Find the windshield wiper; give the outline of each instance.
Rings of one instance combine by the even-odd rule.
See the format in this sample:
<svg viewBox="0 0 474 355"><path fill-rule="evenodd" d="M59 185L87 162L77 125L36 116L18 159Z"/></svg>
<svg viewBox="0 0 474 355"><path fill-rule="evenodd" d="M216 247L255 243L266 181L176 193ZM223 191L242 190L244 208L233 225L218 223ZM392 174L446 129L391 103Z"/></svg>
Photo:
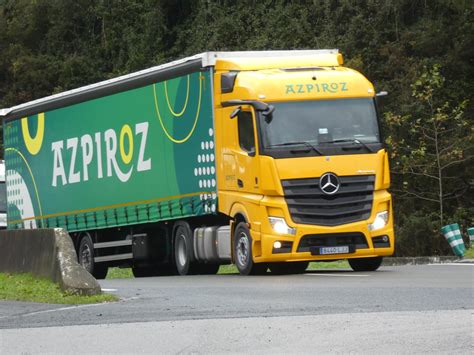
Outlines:
<svg viewBox="0 0 474 355"><path fill-rule="evenodd" d="M335 140L334 140L326 142L324 143L342 143L347 142L359 144L366 148L368 151L373 152L374 152L372 148L371 148L365 143L357 139L337 139Z"/></svg>
<svg viewBox="0 0 474 355"><path fill-rule="evenodd" d="M310 143L306 141L302 141L298 142L289 142L277 144L275 144L268 146L270 148L283 146L298 145L305 145L311 149L312 150L313 150L320 155L323 155L323 153L313 145ZM298 150L293 149L291 152L297 152Z"/></svg>

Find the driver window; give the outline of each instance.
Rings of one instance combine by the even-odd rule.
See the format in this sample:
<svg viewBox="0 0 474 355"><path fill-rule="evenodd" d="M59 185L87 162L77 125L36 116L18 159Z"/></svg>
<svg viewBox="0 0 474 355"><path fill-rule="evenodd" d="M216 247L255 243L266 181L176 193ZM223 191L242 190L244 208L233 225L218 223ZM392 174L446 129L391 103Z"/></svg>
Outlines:
<svg viewBox="0 0 474 355"><path fill-rule="evenodd" d="M255 152L255 143L253 125L252 113L248 111L241 111L238 115L238 128L239 144L242 149L247 152Z"/></svg>

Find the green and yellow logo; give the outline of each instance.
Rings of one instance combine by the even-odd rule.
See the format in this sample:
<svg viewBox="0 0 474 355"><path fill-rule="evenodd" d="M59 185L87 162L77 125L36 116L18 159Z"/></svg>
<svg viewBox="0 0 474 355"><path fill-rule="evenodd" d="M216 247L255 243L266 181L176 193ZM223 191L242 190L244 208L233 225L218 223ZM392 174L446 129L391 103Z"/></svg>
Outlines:
<svg viewBox="0 0 474 355"><path fill-rule="evenodd" d="M43 141L44 136L45 120L45 114L39 112L37 120L37 126L36 135L33 137L31 136L28 123L28 117L21 118L21 123L22 133L25 145L28 151L32 155L37 155L41 149Z"/></svg>
<svg viewBox="0 0 474 355"><path fill-rule="evenodd" d="M155 109L158 120L167 138L174 143L179 144L186 142L193 134L196 128L200 114L203 89L203 82L205 78L199 73L193 73L185 77L181 77L158 83L153 85L153 90ZM186 91L186 96L181 94Z"/></svg>

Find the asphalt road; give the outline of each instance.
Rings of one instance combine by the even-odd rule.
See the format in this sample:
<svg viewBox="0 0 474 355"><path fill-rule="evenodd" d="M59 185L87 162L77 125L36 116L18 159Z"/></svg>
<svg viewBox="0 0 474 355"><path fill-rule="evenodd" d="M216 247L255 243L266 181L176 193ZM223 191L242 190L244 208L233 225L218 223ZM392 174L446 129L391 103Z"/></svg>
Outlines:
<svg viewBox="0 0 474 355"><path fill-rule="evenodd" d="M473 353L474 265L464 264L384 267L375 273L357 273L346 270L309 272L303 275L242 277L238 275L167 277L101 281L102 288L121 297L121 302L99 305L71 306L49 305L14 302L0 302L0 353L32 353L45 352L68 353L138 353L195 353L248 352L353 353L393 352L400 353Z"/></svg>

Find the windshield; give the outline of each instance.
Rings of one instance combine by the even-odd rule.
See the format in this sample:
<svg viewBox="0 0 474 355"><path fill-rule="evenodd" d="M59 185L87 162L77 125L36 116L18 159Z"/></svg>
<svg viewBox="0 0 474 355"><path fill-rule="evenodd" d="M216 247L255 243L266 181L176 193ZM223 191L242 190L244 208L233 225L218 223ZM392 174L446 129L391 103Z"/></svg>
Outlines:
<svg viewBox="0 0 474 355"><path fill-rule="evenodd" d="M288 147L300 145L319 147L336 143L356 143L363 144L380 142L379 132L376 111L373 99L369 98L358 98L354 99L346 99L288 102L272 103L275 109L271 117L261 116L260 128L262 132L263 144L264 149Z"/></svg>
<svg viewBox="0 0 474 355"><path fill-rule="evenodd" d="M5 182L0 182L0 213L5 213L6 211L6 191Z"/></svg>

